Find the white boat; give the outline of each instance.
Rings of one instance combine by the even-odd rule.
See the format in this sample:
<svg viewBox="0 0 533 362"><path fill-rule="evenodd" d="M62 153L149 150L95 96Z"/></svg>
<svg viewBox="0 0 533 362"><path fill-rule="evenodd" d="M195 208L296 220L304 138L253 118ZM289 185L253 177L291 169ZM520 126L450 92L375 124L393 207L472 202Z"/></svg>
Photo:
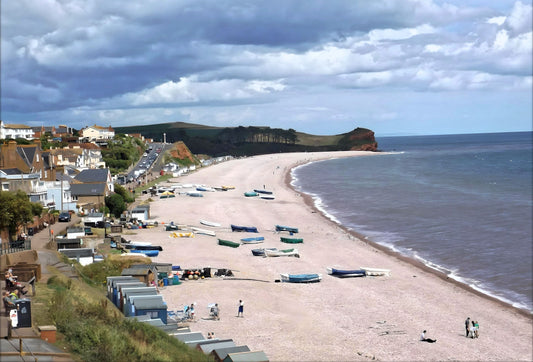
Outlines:
<svg viewBox="0 0 533 362"><path fill-rule="evenodd" d="M200 220L200 223L207 226L215 227L219 227L222 225L219 223L213 222L205 220Z"/></svg>
<svg viewBox="0 0 533 362"><path fill-rule="evenodd" d="M210 236L216 236L215 232L210 230L203 229L195 227L191 227L191 229L194 233L198 234L202 234Z"/></svg>
<svg viewBox="0 0 533 362"><path fill-rule="evenodd" d="M368 267L360 267L360 269L364 270L366 275L369 276L390 276L391 273L390 269L384 269Z"/></svg>
<svg viewBox="0 0 533 362"><path fill-rule="evenodd" d="M264 250L265 254L265 256L269 257L273 257L290 256L299 257L299 254L298 249L294 248L290 249L281 250L274 248L270 249L266 249Z"/></svg>
<svg viewBox="0 0 533 362"><path fill-rule="evenodd" d="M150 246L153 244L150 242L132 241L130 241L129 243L130 245L141 246Z"/></svg>

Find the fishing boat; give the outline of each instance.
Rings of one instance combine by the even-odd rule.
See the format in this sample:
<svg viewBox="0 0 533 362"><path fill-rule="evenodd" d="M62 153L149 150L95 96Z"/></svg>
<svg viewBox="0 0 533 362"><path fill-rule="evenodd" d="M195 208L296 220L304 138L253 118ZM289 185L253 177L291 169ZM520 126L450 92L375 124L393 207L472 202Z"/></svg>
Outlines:
<svg viewBox="0 0 533 362"><path fill-rule="evenodd" d="M191 229L194 233L199 234L201 234L211 236L216 236L215 232L210 230L203 229L195 227L191 227Z"/></svg>
<svg viewBox="0 0 533 362"><path fill-rule="evenodd" d="M229 185L222 185L222 189L228 191L226 190L230 190L235 189L235 186Z"/></svg>
<svg viewBox="0 0 533 362"><path fill-rule="evenodd" d="M281 281L283 282L298 283L309 283L318 282L322 279L322 275L320 274L313 273L309 274L293 274L281 273L280 275L281 277Z"/></svg>
<svg viewBox="0 0 533 362"><path fill-rule="evenodd" d="M240 246L240 243L231 241L230 240L218 239L218 244L224 246L228 246L234 248L236 248Z"/></svg>
<svg viewBox="0 0 533 362"><path fill-rule="evenodd" d="M264 241L264 237L262 236L258 236L260 237L252 237L242 238L240 239L243 245L244 244L254 244L261 243Z"/></svg>
<svg viewBox="0 0 533 362"><path fill-rule="evenodd" d="M272 193L274 192L270 191L263 189L254 189L255 192L262 194L274 194Z"/></svg>
<svg viewBox="0 0 533 362"><path fill-rule="evenodd" d="M169 191L164 191L166 192L163 192L160 196L161 199L166 198L176 197L174 193Z"/></svg>
<svg viewBox="0 0 533 362"><path fill-rule="evenodd" d="M280 237L280 241L286 243L294 244L297 243L303 243L303 238L296 238Z"/></svg>
<svg viewBox="0 0 533 362"><path fill-rule="evenodd" d="M265 256L270 257L279 257L286 256L288 257L293 256L299 258L299 254L298 249L295 248L289 249L280 250L275 248L270 248L272 249L265 249Z"/></svg>
<svg viewBox="0 0 533 362"><path fill-rule="evenodd" d="M330 275L343 278L344 277L361 277L366 275L366 274L365 270L361 269L356 269L352 270L346 269L339 269L331 267L327 267L326 269L329 275Z"/></svg>
<svg viewBox="0 0 533 362"><path fill-rule="evenodd" d="M385 269L366 267L360 267L360 269L364 270L366 275L369 276L390 276L391 272L390 269Z"/></svg>
<svg viewBox="0 0 533 362"><path fill-rule="evenodd" d="M197 192L198 191L209 192L215 192L215 189L210 187L200 186L196 187Z"/></svg>
<svg viewBox="0 0 533 362"><path fill-rule="evenodd" d="M219 223L213 222L205 220L200 220L200 223L203 225L214 227L219 227L222 225Z"/></svg>
<svg viewBox="0 0 533 362"><path fill-rule="evenodd" d="M253 191L249 192L245 192L244 195L246 197L254 197L260 195L257 192Z"/></svg>
<svg viewBox="0 0 533 362"><path fill-rule="evenodd" d="M295 234L293 233L298 233L298 228L292 227L287 226L275 225L275 231L277 232L286 231L290 233L290 235Z"/></svg>
<svg viewBox="0 0 533 362"><path fill-rule="evenodd" d="M278 250L275 248L261 248L259 249L252 249L251 251L254 256L261 256L265 257L267 255L265 254L266 250Z"/></svg>
<svg viewBox="0 0 533 362"><path fill-rule="evenodd" d="M273 200L276 198L272 195L264 195L259 197L262 199L267 200Z"/></svg>
<svg viewBox="0 0 533 362"><path fill-rule="evenodd" d="M231 224L232 233L233 232L251 232L258 233L258 231L256 227L240 226L235 225Z"/></svg>
<svg viewBox="0 0 533 362"><path fill-rule="evenodd" d="M169 237L175 238L186 237L194 237L194 233L192 232L185 232L181 233L174 232L170 233Z"/></svg>
<svg viewBox="0 0 533 362"><path fill-rule="evenodd" d="M200 192L191 191L186 193L188 196L195 197L203 197L203 194Z"/></svg>
<svg viewBox="0 0 533 362"><path fill-rule="evenodd" d="M148 257L154 257L158 256L159 252L158 250L143 250L134 249L130 250L130 253L142 254Z"/></svg>

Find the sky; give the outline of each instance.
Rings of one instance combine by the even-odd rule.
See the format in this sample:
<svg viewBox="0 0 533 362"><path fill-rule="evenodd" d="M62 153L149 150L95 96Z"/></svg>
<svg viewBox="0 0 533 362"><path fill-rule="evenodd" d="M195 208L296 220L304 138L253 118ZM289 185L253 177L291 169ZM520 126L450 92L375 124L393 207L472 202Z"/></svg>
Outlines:
<svg viewBox="0 0 533 362"><path fill-rule="evenodd" d="M93 125L116 127L174 122L187 122L220 127L249 126L269 126L320 135L341 134L359 127L372 129L377 137L386 136L532 131L532 1L482 0L311 0L157 0L127 1L105 0L18 0L1 2L1 88L0 118L4 123L35 126L68 125L78 129Z"/></svg>

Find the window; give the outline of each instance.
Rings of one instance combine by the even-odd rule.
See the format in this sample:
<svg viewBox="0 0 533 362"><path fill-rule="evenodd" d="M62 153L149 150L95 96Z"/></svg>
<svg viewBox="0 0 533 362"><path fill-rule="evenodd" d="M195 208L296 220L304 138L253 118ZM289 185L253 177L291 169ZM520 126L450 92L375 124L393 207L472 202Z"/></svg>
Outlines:
<svg viewBox="0 0 533 362"><path fill-rule="evenodd" d="M8 191L9 189L9 183L2 183L2 191Z"/></svg>

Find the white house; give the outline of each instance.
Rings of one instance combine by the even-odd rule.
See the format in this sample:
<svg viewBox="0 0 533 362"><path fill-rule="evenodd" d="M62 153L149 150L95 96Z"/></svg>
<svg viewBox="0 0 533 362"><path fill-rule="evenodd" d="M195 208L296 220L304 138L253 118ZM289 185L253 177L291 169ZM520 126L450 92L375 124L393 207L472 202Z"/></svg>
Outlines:
<svg viewBox="0 0 533 362"><path fill-rule="evenodd" d="M110 127L105 127L95 125L89 126L84 128L80 131L81 137L90 141L94 141L104 139L112 139L115 135L114 129Z"/></svg>
<svg viewBox="0 0 533 362"><path fill-rule="evenodd" d="M18 124L7 124L0 120L0 139L12 139L21 138L25 139L30 140L34 138L34 133L33 129L29 126Z"/></svg>

